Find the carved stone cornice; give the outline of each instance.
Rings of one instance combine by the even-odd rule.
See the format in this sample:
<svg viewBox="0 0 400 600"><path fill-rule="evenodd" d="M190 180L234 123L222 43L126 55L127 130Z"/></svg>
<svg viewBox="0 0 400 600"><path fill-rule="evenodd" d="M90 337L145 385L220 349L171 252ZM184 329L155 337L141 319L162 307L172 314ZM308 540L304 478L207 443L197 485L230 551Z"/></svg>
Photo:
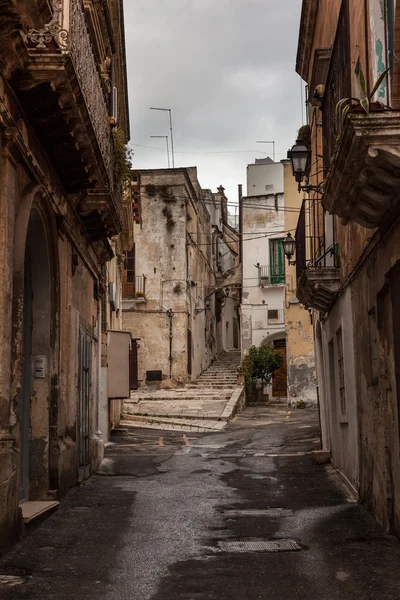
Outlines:
<svg viewBox="0 0 400 600"><path fill-rule="evenodd" d="M325 185L322 201L323 205L330 213L341 217L343 224L354 221L367 228L375 228L380 225L397 202L400 196L399 182L400 178L400 111L383 111L369 114L352 114L347 118L341 142L332 163Z"/></svg>
<svg viewBox="0 0 400 600"><path fill-rule="evenodd" d="M319 268L306 268L301 277L297 282L297 286L296 295L299 301L307 308L313 308L325 313L330 311L336 298L336 293L339 287L340 281L340 269L333 267L321 267Z"/></svg>

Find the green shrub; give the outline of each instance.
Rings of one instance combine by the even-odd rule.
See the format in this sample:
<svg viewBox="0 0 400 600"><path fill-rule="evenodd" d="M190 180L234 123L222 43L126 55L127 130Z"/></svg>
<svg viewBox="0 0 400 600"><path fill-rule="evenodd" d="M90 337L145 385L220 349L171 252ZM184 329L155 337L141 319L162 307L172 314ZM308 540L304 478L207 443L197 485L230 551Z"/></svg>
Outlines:
<svg viewBox="0 0 400 600"><path fill-rule="evenodd" d="M251 398L253 383L257 380L261 380L264 385L270 383L274 372L283 364L283 356L272 347L273 346L265 345L258 348L253 346L249 350L247 354L242 361L241 368L243 374L247 398Z"/></svg>

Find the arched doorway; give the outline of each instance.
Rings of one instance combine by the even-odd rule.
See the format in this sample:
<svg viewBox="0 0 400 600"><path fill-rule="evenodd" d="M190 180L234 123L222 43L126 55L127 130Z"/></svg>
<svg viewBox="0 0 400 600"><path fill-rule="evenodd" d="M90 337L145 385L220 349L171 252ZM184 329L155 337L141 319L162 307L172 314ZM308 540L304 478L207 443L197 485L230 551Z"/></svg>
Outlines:
<svg viewBox="0 0 400 600"><path fill-rule="evenodd" d="M272 396L276 398L283 398L287 397L287 365L286 342L286 333L282 331L271 335L268 338L264 339L261 345L270 345L283 356L283 362L281 366L274 374L272 381Z"/></svg>
<svg viewBox="0 0 400 600"><path fill-rule="evenodd" d="M52 215L50 209L46 211L45 201L39 193L23 196L17 221L14 273L13 325L15 336L14 354L15 384L18 389L18 408L19 420L17 425L16 438L19 442L20 454L20 501L39 500L46 497L50 487L50 450L53 438L57 436L57 396L55 383L53 380L56 337L55 332L55 304L57 281L55 265L57 255L55 234L52 245L51 240Z"/></svg>

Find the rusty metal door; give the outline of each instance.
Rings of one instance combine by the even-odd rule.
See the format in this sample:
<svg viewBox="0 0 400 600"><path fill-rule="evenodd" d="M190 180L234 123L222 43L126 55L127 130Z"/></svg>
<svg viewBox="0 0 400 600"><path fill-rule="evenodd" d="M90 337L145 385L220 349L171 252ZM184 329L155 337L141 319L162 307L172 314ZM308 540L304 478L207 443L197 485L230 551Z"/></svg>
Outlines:
<svg viewBox="0 0 400 600"><path fill-rule="evenodd" d="M91 380L91 338L87 332L81 327L79 331L79 337L78 360L79 365L78 370L78 456L79 478L81 480L87 479L90 474L90 402Z"/></svg>

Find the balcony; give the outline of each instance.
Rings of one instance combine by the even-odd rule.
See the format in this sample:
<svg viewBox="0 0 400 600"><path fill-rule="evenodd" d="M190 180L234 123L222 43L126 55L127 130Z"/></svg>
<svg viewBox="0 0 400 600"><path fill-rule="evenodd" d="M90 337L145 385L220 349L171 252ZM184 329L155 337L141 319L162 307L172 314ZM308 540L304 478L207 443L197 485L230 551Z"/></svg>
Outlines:
<svg viewBox="0 0 400 600"><path fill-rule="evenodd" d="M48 3L52 9L47 23L29 23L21 32L23 40L23 68L16 69L10 81L47 156L63 187L67 193L81 195L76 207L89 233L93 231L96 238L115 235L122 229L122 203L119 197L113 190L113 152L108 105L107 73L101 70L95 57L94 50L81 0L52 0ZM89 189L91 197L85 197Z"/></svg>
<svg viewBox="0 0 400 600"><path fill-rule="evenodd" d="M313 308L324 313L329 312L335 302L336 294L340 284L340 271L338 267L337 253L335 244L325 248L325 236L320 237L306 236L306 215L305 202L303 202L296 232L296 269L297 289L296 294L299 301L307 308Z"/></svg>
<svg viewBox="0 0 400 600"><path fill-rule="evenodd" d="M341 217L343 224L354 221L367 228L375 228L380 225L391 210L398 203L400 166L400 112L383 111L368 114L350 114L346 121L340 145L331 166L326 182L322 201L323 205L330 213Z"/></svg>
<svg viewBox="0 0 400 600"><path fill-rule="evenodd" d="M140 299L145 300L146 294L146 275L138 276L130 275L129 270L126 274L126 277L123 282L123 298L128 299Z"/></svg>
<svg viewBox="0 0 400 600"><path fill-rule="evenodd" d="M262 266L258 265L259 287L264 288L269 286L280 285L284 285L286 280L285 272L278 272L269 266ZM279 270L282 271L283 269Z"/></svg>

